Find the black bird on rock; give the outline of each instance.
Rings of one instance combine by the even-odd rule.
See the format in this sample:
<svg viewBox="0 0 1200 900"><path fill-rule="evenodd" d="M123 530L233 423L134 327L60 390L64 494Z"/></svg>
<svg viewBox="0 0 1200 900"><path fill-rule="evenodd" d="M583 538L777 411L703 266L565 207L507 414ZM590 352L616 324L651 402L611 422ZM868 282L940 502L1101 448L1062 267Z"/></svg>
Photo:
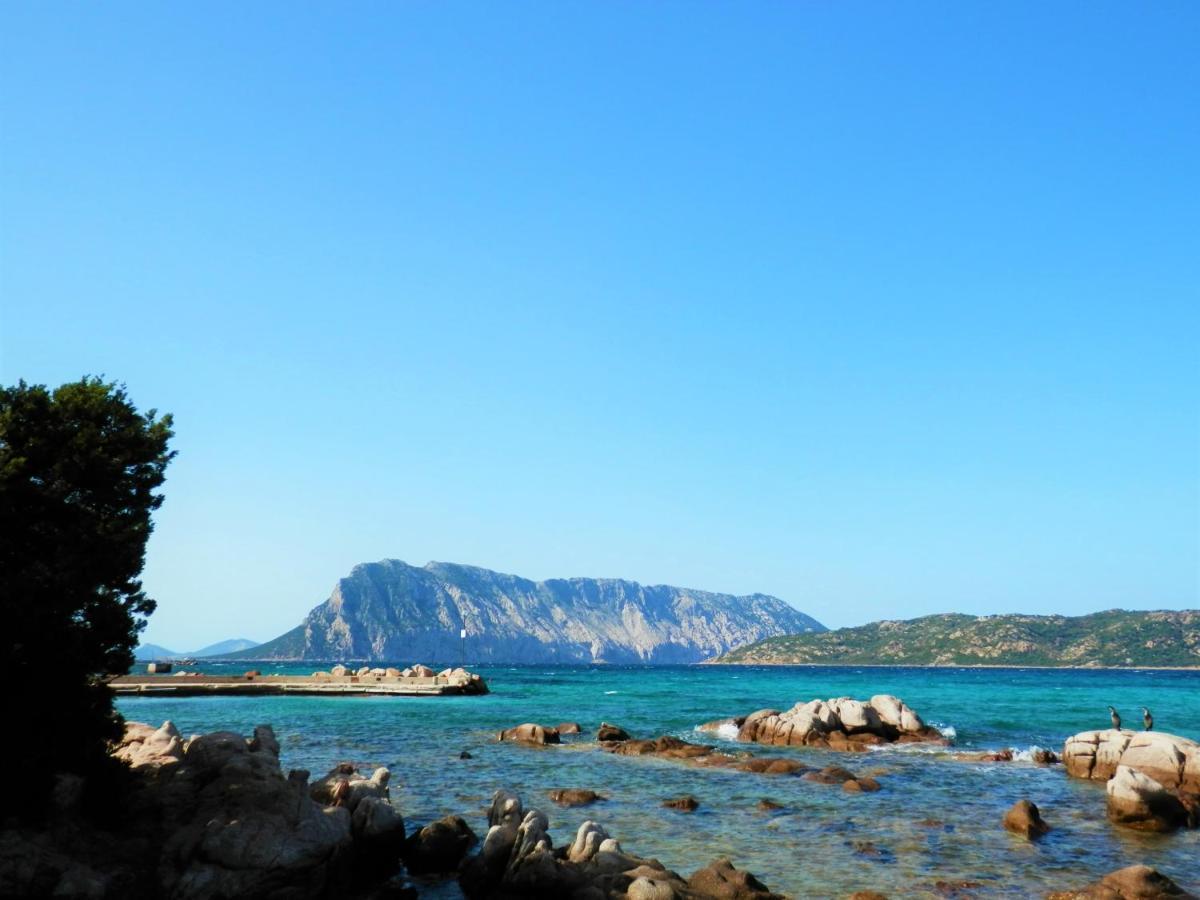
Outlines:
<svg viewBox="0 0 1200 900"><path fill-rule="evenodd" d="M1144 729L1150 732L1153 728L1153 719L1152 715L1148 709L1142 706Z"/></svg>
<svg viewBox="0 0 1200 900"><path fill-rule="evenodd" d="M1109 706L1108 708L1110 712L1113 729L1121 730L1121 720L1120 716L1113 706Z"/></svg>

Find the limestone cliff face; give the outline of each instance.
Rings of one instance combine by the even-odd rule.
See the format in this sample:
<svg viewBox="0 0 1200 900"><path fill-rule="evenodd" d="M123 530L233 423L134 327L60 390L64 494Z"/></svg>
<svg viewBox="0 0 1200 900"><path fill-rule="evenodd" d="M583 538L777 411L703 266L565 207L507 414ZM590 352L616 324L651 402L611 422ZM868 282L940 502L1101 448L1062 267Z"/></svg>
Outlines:
<svg viewBox="0 0 1200 900"><path fill-rule="evenodd" d="M476 567L434 562L418 568L395 559L356 566L348 577L340 579L329 600L314 609L301 627L241 655L259 658L350 659L417 661L457 661L460 654L460 628L467 631L467 658L472 663L693 663L770 636L826 630L821 624L774 597L758 594L740 597L665 586L644 586L624 580L578 578L537 582Z"/></svg>

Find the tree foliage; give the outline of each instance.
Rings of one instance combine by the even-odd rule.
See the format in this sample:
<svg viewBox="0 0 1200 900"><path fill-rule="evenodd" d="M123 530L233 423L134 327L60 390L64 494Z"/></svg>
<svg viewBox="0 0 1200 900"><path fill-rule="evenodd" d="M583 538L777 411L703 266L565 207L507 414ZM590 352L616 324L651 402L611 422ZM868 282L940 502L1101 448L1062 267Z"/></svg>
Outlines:
<svg viewBox="0 0 1200 900"><path fill-rule="evenodd" d="M101 676L129 670L138 633L156 604L144 593L140 579L152 526L151 515L164 501L159 489L171 458L172 417L138 412L121 385L89 377L52 390L23 382L0 390L0 601L3 605L1 684L15 703L28 748L17 748L26 773L85 772L103 758L106 742L120 734L121 722Z"/></svg>

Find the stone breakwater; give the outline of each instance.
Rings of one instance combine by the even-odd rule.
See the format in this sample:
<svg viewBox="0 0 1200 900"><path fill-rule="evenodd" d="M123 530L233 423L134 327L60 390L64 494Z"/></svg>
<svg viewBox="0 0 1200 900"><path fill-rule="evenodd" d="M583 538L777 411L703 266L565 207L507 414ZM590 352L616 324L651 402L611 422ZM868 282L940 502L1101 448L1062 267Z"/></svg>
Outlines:
<svg viewBox="0 0 1200 900"><path fill-rule="evenodd" d="M1197 827L1200 823L1200 745L1189 739L1162 732L1142 732L1108 729L1081 733L1068 738L1064 745L1063 760L1068 774L1075 777L1106 782L1106 805L1108 817L1115 824L1143 831L1166 832L1182 827Z"/></svg>
<svg viewBox="0 0 1200 900"><path fill-rule="evenodd" d="M328 671L316 671L309 675L262 675L258 670L251 670L242 675L220 676L181 671L173 675L121 676L111 678L108 683L115 693L122 696L193 696L290 695L383 695L406 696L480 695L488 693L488 686L481 676L461 668L447 669L436 672L423 664L403 669L365 666L355 670L339 665Z"/></svg>

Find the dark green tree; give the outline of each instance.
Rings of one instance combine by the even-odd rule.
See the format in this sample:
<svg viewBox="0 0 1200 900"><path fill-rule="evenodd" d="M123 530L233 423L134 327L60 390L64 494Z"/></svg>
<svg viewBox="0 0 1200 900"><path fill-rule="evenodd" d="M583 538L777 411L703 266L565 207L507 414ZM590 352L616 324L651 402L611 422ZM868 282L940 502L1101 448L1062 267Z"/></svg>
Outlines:
<svg viewBox="0 0 1200 900"><path fill-rule="evenodd" d="M88 377L55 389L23 382L0 390L0 655L0 687L10 700L6 755L15 755L17 797L32 802L49 790L54 772L92 773L105 763L107 742L121 735L122 723L102 676L128 671L139 632L156 604L143 591L140 577L152 528L151 515L163 502L160 489L170 460L171 416L137 412L122 385Z"/></svg>

